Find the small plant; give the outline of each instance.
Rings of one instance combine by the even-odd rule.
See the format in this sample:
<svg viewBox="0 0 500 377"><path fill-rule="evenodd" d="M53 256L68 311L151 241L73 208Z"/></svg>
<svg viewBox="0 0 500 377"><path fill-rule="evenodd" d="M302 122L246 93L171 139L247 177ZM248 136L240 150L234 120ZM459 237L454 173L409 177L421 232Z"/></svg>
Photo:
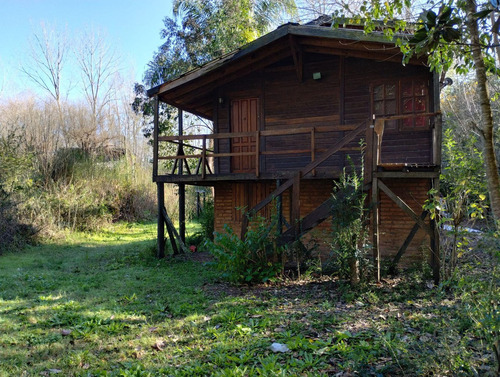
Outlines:
<svg viewBox="0 0 500 377"><path fill-rule="evenodd" d="M484 219L484 214L487 207L484 185L479 177L477 177L478 165L482 163L482 157L479 151L473 147L475 140L471 138L469 149L465 150L457 145L450 130L445 132L443 145L448 159L447 164L441 177L443 182L441 193L434 189L429 190L429 198L422 207L430 213L430 217L436 221L443 231L444 235L441 244L441 263L442 267L441 276L444 281L448 281L454 277L458 260L466 251L470 250L469 241L469 232L463 225L467 222L469 227L473 225L476 219ZM471 151L474 156L469 157Z"/></svg>
<svg viewBox="0 0 500 377"><path fill-rule="evenodd" d="M345 167L338 181L335 181L335 186L331 197L332 201L331 212L332 218L331 227L333 239L331 246L332 250L330 264L341 278L349 279L352 285L358 284L361 278L361 274L365 266L364 256L368 236L365 224L366 210L364 206L366 195L363 191L363 169L358 173L351 160L350 162L352 172L347 174Z"/></svg>
<svg viewBox="0 0 500 377"><path fill-rule="evenodd" d="M207 200L201 212L199 219L202 229L202 234L205 238L205 239L213 241L214 239L214 205L212 200Z"/></svg>
<svg viewBox="0 0 500 377"><path fill-rule="evenodd" d="M234 283L249 283L265 282L272 278L276 277L282 269L282 258L283 248L277 246L275 241L276 229L276 220L267 221L261 217L256 217L251 220L245 239L241 240L229 226L225 225L223 233L215 233L214 241L207 241L206 246L215 259L214 266L223 273L223 278Z"/></svg>

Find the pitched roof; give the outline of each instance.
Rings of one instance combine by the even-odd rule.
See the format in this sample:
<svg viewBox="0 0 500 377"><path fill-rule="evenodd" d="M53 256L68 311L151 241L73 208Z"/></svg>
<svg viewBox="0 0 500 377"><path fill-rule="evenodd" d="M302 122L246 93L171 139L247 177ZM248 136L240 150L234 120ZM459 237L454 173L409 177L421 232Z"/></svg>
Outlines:
<svg viewBox="0 0 500 377"><path fill-rule="evenodd" d="M192 100L203 97L203 93L213 90L214 86L221 85L250 72L264 67L300 51L359 57L376 60L401 62L402 58L399 48L395 46L396 38L408 37L405 35L395 35L391 41L382 32L374 32L370 34L365 34L363 28L331 28L331 18L327 19L328 16L323 16L305 25L293 23L284 24L273 31L238 49L211 61L176 78L148 90L147 94L151 97L158 95L160 100L183 109L210 119L212 115L213 103L208 103L195 105ZM410 64L422 64L422 60L414 59Z"/></svg>

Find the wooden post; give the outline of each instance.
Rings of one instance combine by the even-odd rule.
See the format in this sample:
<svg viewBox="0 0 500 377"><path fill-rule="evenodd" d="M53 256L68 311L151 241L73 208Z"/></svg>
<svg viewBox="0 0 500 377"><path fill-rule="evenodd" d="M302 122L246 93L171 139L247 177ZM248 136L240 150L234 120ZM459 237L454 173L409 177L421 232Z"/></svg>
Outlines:
<svg viewBox="0 0 500 377"><path fill-rule="evenodd" d="M185 184L178 184L179 196L179 232L181 240L185 243ZM180 108L178 111L178 130L179 136L183 136L183 112ZM185 159L180 159L178 167L179 175L183 176L183 166L186 161ZM183 149L183 145L181 142L179 145L180 153L183 157L184 153Z"/></svg>
<svg viewBox="0 0 500 377"><path fill-rule="evenodd" d="M374 177L372 179L372 196L371 200L372 212L372 225L371 229L372 235L372 247L374 263L375 270L374 272L376 281L379 282L380 280L380 248L379 225L379 202L378 198L379 194L378 182L378 178Z"/></svg>
<svg viewBox="0 0 500 377"><path fill-rule="evenodd" d="M255 160L256 166L256 177L258 178L260 175L260 131L256 131L256 149L255 154L256 162Z"/></svg>
<svg viewBox="0 0 500 377"><path fill-rule="evenodd" d="M154 139L153 144L153 181L156 181L156 177L158 176L158 147L159 125L159 100L158 96L155 96L154 105L154 126L153 135Z"/></svg>
<svg viewBox="0 0 500 377"><path fill-rule="evenodd" d="M206 135L203 136L202 153L202 179L205 179L206 171L206 163L207 165L206 156Z"/></svg>
<svg viewBox="0 0 500 377"><path fill-rule="evenodd" d="M311 136L310 134L311 140L311 161L312 163L315 159L315 129L313 126L311 130ZM316 169L313 169L312 171L312 175L313 177L316 176Z"/></svg>
<svg viewBox="0 0 500 377"><path fill-rule="evenodd" d="M164 201L164 182L157 182L157 190L158 212L157 235L158 248L157 253L157 257L161 259L165 257L165 220L163 215Z"/></svg>
<svg viewBox="0 0 500 377"><path fill-rule="evenodd" d="M300 174L296 174L294 178L292 189L292 205L291 209L292 217L292 221L291 226L293 226L295 230L295 240L298 240L300 233L300 182L301 178Z"/></svg>
<svg viewBox="0 0 500 377"><path fill-rule="evenodd" d="M431 231L434 235L430 237L431 261L430 261L433 274L433 279L436 286L440 283L440 243L439 230L438 225L435 219L431 219L430 222ZM439 192L439 178L432 179L432 184L433 188Z"/></svg>
<svg viewBox="0 0 500 377"><path fill-rule="evenodd" d="M376 118L374 113L373 116L373 123L371 127L373 129L372 150L372 165L371 167L372 171L371 206L372 214L371 223L371 229L372 247L375 271L374 272L374 277L378 283L380 280L380 248L379 225L379 198L378 178L373 174L378 171L379 151L379 135L375 128Z"/></svg>
<svg viewBox="0 0 500 377"><path fill-rule="evenodd" d="M278 234L280 235L282 234L283 222L283 218L282 199L282 194L278 195L276 204L277 208L277 222ZM276 182L276 189L277 187L278 189L281 184L281 179L277 179Z"/></svg>

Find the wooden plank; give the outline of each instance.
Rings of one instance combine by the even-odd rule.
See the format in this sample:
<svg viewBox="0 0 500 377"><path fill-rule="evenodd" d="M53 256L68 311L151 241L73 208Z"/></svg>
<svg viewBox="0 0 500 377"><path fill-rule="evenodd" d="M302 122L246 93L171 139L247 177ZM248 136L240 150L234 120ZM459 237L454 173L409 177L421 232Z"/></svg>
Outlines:
<svg viewBox="0 0 500 377"><path fill-rule="evenodd" d="M303 177L330 157L335 153L341 148L351 141L362 131L366 129L366 122L364 121L359 124L357 128L346 135L340 140L336 143L326 152L319 158L316 161L312 162L304 168L300 170L300 175Z"/></svg>
<svg viewBox="0 0 500 377"><path fill-rule="evenodd" d="M435 171L410 171L406 172L400 171L387 171L383 172L374 172L373 175L378 178L423 178L430 179L438 177L440 173Z"/></svg>
<svg viewBox="0 0 500 377"><path fill-rule="evenodd" d="M159 100L157 96L156 96L154 100L154 123L153 138L154 136L153 145L153 181L158 175L158 153L159 131Z"/></svg>
<svg viewBox="0 0 500 377"><path fill-rule="evenodd" d="M163 215L162 208L164 208L164 183L158 182L157 185L157 199L158 209L157 232L157 243L158 241L157 257L160 259L165 257L165 236L164 231L165 227L165 223Z"/></svg>
<svg viewBox="0 0 500 377"><path fill-rule="evenodd" d="M431 219L430 224L431 230L435 236L431 238L430 242L431 254L431 267L433 271L434 284L437 286L440 280L440 240L438 223L435 219ZM435 177L437 178L432 179L432 187L439 192L440 187L440 181L439 177Z"/></svg>
<svg viewBox="0 0 500 377"><path fill-rule="evenodd" d="M345 103L346 99L345 94L345 57L341 56L339 60L339 78L340 82L339 89L339 119L341 125L345 124Z"/></svg>
<svg viewBox="0 0 500 377"><path fill-rule="evenodd" d="M314 162L315 158L315 132L314 127L311 131L311 137L310 135L311 143L311 162ZM313 169L312 174L314 177L316 174L316 170Z"/></svg>
<svg viewBox="0 0 500 377"><path fill-rule="evenodd" d="M427 226L405 202L391 190L380 180L378 180L378 187L395 203L423 229L430 237L434 237L433 233L430 231L429 226Z"/></svg>
<svg viewBox="0 0 500 377"><path fill-rule="evenodd" d="M167 212L165 207L164 206L162 210L163 212L163 216L167 225L167 228L172 235L171 240L173 248L174 244L176 240L182 252L187 253L189 253L189 250L184 243L176 229ZM178 250L174 249L174 255L178 254Z"/></svg>
<svg viewBox="0 0 500 377"><path fill-rule="evenodd" d="M292 194L291 221L291 225L294 229L294 236L295 240L298 240L300 236L300 232L301 226L300 221L301 217L300 212L301 214L300 203L300 187L301 175L297 174L293 179Z"/></svg>
<svg viewBox="0 0 500 377"><path fill-rule="evenodd" d="M255 172L257 179L260 175L260 131L257 131L256 141L255 152Z"/></svg>
<svg viewBox="0 0 500 377"><path fill-rule="evenodd" d="M391 269L394 270L410 244L417 232L420 227L419 224L415 224L409 233L393 260L392 263ZM423 222L428 214L428 212L424 210L419 217Z"/></svg>
<svg viewBox="0 0 500 377"><path fill-rule="evenodd" d="M261 155L265 156L270 155L270 156L279 155L300 154L308 154L312 151L309 149L304 149L300 150L296 149L292 149L288 150L271 150L263 152L261 152Z"/></svg>
<svg viewBox="0 0 500 377"><path fill-rule="evenodd" d="M297 42L296 38L291 35L289 35L289 41L296 72L297 78L300 84L303 80L303 56L302 51L300 46Z"/></svg>
<svg viewBox="0 0 500 377"><path fill-rule="evenodd" d="M379 282L381 277L380 252L380 240L379 217L379 185L378 187L379 181L377 178L372 178L372 195L371 199L372 219L371 218L372 225L370 229L372 238L372 248L374 263L374 272L376 281Z"/></svg>
<svg viewBox="0 0 500 377"><path fill-rule="evenodd" d="M207 139L204 135L202 143L202 154L201 158L202 166L202 178L204 179L206 175L206 167L207 163L206 158L206 141Z"/></svg>

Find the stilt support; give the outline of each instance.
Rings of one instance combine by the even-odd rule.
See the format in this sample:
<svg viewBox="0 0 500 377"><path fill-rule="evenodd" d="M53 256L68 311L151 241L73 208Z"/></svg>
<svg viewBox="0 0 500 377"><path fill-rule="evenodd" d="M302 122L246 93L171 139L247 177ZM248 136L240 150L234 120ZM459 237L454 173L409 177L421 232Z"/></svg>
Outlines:
<svg viewBox="0 0 500 377"><path fill-rule="evenodd" d="M164 183L160 182L157 182L157 190L158 212L157 235L158 248L157 253L157 257L161 259L165 257L165 220L163 215L164 201Z"/></svg>

